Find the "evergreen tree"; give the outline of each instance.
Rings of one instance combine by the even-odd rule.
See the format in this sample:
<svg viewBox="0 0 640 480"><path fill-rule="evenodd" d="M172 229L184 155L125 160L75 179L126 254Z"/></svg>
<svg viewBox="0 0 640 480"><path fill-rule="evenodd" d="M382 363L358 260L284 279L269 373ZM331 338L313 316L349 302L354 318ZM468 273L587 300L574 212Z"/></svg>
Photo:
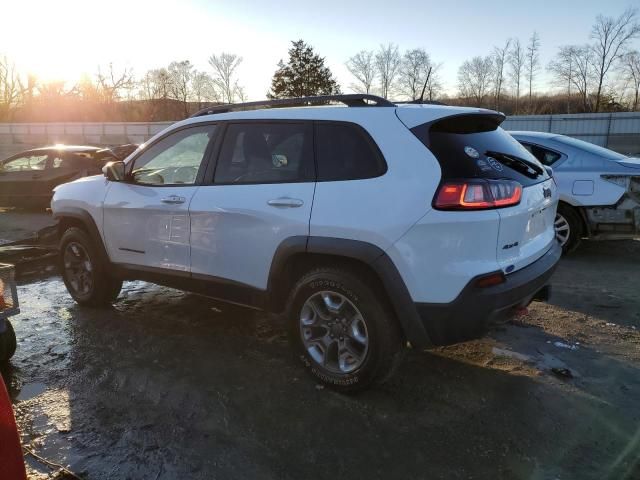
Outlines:
<svg viewBox="0 0 640 480"><path fill-rule="evenodd" d="M278 68L273 77L271 89L267 95L270 99L339 94L340 89L330 70L325 64L324 58L313 52L313 48L302 40L292 42L292 47L289 51L289 60L286 64L281 60L278 64Z"/></svg>

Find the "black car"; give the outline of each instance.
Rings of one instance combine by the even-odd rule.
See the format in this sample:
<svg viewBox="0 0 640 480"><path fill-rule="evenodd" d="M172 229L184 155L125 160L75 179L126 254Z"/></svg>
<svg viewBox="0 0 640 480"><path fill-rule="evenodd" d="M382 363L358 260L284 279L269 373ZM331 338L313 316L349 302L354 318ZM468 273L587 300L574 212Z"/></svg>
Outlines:
<svg viewBox="0 0 640 480"><path fill-rule="evenodd" d="M29 207L48 207L51 200L53 187L81 177L100 174L103 166L109 161L123 159L138 147L134 145L124 145L119 147L109 148L104 148L92 146L57 146L38 148L22 152L0 161L0 206Z"/></svg>

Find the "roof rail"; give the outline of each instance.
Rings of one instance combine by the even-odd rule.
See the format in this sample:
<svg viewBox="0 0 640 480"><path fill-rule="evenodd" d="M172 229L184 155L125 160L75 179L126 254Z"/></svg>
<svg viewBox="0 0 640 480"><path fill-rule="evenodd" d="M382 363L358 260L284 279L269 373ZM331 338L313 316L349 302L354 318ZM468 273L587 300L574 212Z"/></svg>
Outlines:
<svg viewBox="0 0 640 480"><path fill-rule="evenodd" d="M383 107L395 107L395 104L381 97L368 94L344 94L340 95L332 95L314 96L258 101L234 104L220 105L212 106L201 110L190 116L190 118L213 114L224 113L236 111L251 110L265 108L290 107L326 104L332 102L337 102L342 103L350 107L364 107L368 106Z"/></svg>
<svg viewBox="0 0 640 480"><path fill-rule="evenodd" d="M444 103L439 101L431 100L425 100L415 99L417 100L404 101L400 101L394 102L399 105L402 104L418 104L435 105L446 106L448 105Z"/></svg>

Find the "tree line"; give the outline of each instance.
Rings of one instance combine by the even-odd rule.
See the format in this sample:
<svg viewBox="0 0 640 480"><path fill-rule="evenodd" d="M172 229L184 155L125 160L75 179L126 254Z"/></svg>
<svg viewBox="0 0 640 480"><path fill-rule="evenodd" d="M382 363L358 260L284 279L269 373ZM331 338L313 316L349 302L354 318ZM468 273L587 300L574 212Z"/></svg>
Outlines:
<svg viewBox="0 0 640 480"><path fill-rule="evenodd" d="M637 9L631 7L617 17L597 16L586 43L560 46L555 55L546 66L552 90L537 92L537 81L543 68L540 58L540 36L534 31L524 45L519 38L508 39L486 56L477 56L463 62L458 71L458 83L459 95L452 103L469 104L499 109L511 114L573 113L612 111L635 111L639 110L640 78L640 53L634 47L634 41L640 37L640 26Z"/></svg>
<svg viewBox="0 0 640 480"><path fill-rule="evenodd" d="M485 56L476 56L463 62L458 69L456 92L446 91L441 77L442 63L434 60L424 47L417 47L402 51L393 43L381 44L377 49L359 51L346 60L345 65L351 76L348 90L404 101L418 100L437 101L449 104L492 108L511 114L570 113L612 111L638 111L640 107L640 54L636 48L640 32L638 10L630 7L617 17L597 16L585 43L560 46L552 59L544 66L540 57L541 39L536 30L524 41L519 38L508 38ZM207 105L245 101L247 97L237 70L244 59L235 53L223 52L209 56L207 70L197 70L189 60L174 61L163 67L149 70L137 78L129 68L119 69L112 64L101 67L93 76L85 76L72 86L63 81L43 82L33 75L21 76L10 58L0 55L0 121L155 121L180 119ZM273 75L267 98L282 98L341 93L342 88L322 57L306 41L292 41L287 59L279 62ZM544 91L540 87L540 76L546 70L549 80Z"/></svg>

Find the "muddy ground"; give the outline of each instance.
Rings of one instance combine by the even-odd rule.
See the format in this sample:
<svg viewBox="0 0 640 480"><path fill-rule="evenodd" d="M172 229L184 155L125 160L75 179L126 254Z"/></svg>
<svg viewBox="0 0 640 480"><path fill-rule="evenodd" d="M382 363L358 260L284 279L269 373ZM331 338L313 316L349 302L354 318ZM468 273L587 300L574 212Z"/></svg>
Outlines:
<svg viewBox="0 0 640 480"><path fill-rule="evenodd" d="M495 330L485 339L428 352L410 351L396 376L387 384L355 396L343 396L316 384L291 357L281 325L268 317L192 295L139 282L128 282L114 308L99 310L80 308L72 301L56 273L43 271L22 278L19 290L23 313L13 321L20 343L10 368L2 373L9 384L24 445L39 456L63 465L84 479L223 479L240 478L263 479L413 478L436 479L640 479L640 241L585 243L576 253L562 260L554 280L554 296L549 304L535 303L521 320ZM26 455L30 479L53 478L58 470Z"/></svg>

